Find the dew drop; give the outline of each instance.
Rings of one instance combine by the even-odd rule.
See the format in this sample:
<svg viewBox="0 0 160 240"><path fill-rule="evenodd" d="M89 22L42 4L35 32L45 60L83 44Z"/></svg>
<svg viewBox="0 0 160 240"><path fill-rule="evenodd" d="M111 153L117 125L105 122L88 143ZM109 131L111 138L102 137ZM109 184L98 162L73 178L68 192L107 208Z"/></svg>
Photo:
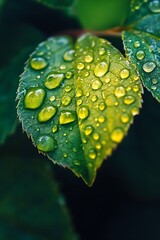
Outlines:
<svg viewBox="0 0 160 240"><path fill-rule="evenodd" d="M65 51L63 58L64 56L64 60L69 61L73 61L74 59L74 57L75 51L71 49L72 50L70 50L66 52Z"/></svg>
<svg viewBox="0 0 160 240"><path fill-rule="evenodd" d="M111 139L113 142L120 143L122 140L124 136L124 133L122 129L120 128L116 128L112 131L111 135Z"/></svg>
<svg viewBox="0 0 160 240"><path fill-rule="evenodd" d="M54 150L56 146L56 141L52 136L44 135L42 136L40 136L36 142L37 148L41 151L46 152L50 152Z"/></svg>
<svg viewBox="0 0 160 240"><path fill-rule="evenodd" d="M105 62L100 62L99 65L98 63L94 69L94 72L95 76L100 77L104 76L108 71L109 67L109 65Z"/></svg>
<svg viewBox="0 0 160 240"><path fill-rule="evenodd" d="M83 106L79 109L78 114L79 118L82 119L86 119L89 115L89 109L85 106Z"/></svg>
<svg viewBox="0 0 160 240"><path fill-rule="evenodd" d="M69 71L68 71L65 76L66 79L70 79L73 75L73 73Z"/></svg>
<svg viewBox="0 0 160 240"><path fill-rule="evenodd" d="M41 122L47 122L48 121L56 114L57 108L53 106L50 106L46 107L42 109L41 110L38 115L38 121Z"/></svg>
<svg viewBox="0 0 160 240"><path fill-rule="evenodd" d="M42 104L46 93L44 89L40 87L34 87L29 89L28 89L25 96L24 101L25 108L31 109L35 109L41 106L41 104Z"/></svg>
<svg viewBox="0 0 160 240"><path fill-rule="evenodd" d="M81 97L82 95L82 90L78 89L76 92L76 97Z"/></svg>
<svg viewBox="0 0 160 240"><path fill-rule="evenodd" d="M64 65L60 65L59 69L60 68L62 70L66 70L66 66Z"/></svg>
<svg viewBox="0 0 160 240"><path fill-rule="evenodd" d="M73 122L77 119L76 112L72 111L63 111L60 113L59 122L61 125L67 124Z"/></svg>
<svg viewBox="0 0 160 240"><path fill-rule="evenodd" d="M134 44L135 49L136 48L140 47L140 42L139 41L135 41Z"/></svg>
<svg viewBox="0 0 160 240"><path fill-rule="evenodd" d="M99 51L99 55L104 55L105 53L105 48L100 48Z"/></svg>
<svg viewBox="0 0 160 240"><path fill-rule="evenodd" d="M70 99L72 98L68 96L64 96L61 101L63 106L68 106L70 103L72 99Z"/></svg>
<svg viewBox="0 0 160 240"><path fill-rule="evenodd" d="M92 100L92 102L96 102L98 98L96 95L93 95Z"/></svg>
<svg viewBox="0 0 160 240"><path fill-rule="evenodd" d="M84 102L80 99L77 100L77 105L79 106Z"/></svg>
<svg viewBox="0 0 160 240"><path fill-rule="evenodd" d="M137 59L142 60L144 59L145 55L144 51L141 50L137 52L136 55Z"/></svg>
<svg viewBox="0 0 160 240"><path fill-rule="evenodd" d="M128 105L132 104L135 100L136 99L132 96L127 96L124 98L124 102L127 106Z"/></svg>
<svg viewBox="0 0 160 240"><path fill-rule="evenodd" d="M109 106L114 106L117 100L115 96L111 94L112 95L107 96L107 99L106 97L105 102L107 105L107 106L111 107Z"/></svg>
<svg viewBox="0 0 160 240"><path fill-rule="evenodd" d="M92 84L92 88L93 90L97 90L101 88L102 86L102 82L98 79L97 79L93 81Z"/></svg>
<svg viewBox="0 0 160 240"><path fill-rule="evenodd" d="M129 122L130 118L129 118L128 114L125 113L121 115L121 119L122 123L126 123Z"/></svg>
<svg viewBox="0 0 160 240"><path fill-rule="evenodd" d="M133 88L133 89L134 92L138 92L139 90L139 86L138 85L134 85Z"/></svg>
<svg viewBox="0 0 160 240"><path fill-rule="evenodd" d="M93 57L90 55L86 55L84 59L86 63L89 63L93 61Z"/></svg>
<svg viewBox="0 0 160 240"><path fill-rule="evenodd" d="M55 124L52 128L52 131L53 133L57 132L58 128L59 127Z"/></svg>
<svg viewBox="0 0 160 240"><path fill-rule="evenodd" d="M89 158L93 160L96 158L97 154L95 150L94 149L90 149L89 152Z"/></svg>
<svg viewBox="0 0 160 240"><path fill-rule="evenodd" d="M103 102L102 101L99 105L99 110L103 111L106 107L105 103Z"/></svg>
<svg viewBox="0 0 160 240"><path fill-rule="evenodd" d="M84 64L82 63L78 63L77 65L77 69L80 70L84 69Z"/></svg>
<svg viewBox="0 0 160 240"><path fill-rule="evenodd" d="M63 155L64 158L67 158L68 156L67 152L66 154L65 152Z"/></svg>
<svg viewBox="0 0 160 240"><path fill-rule="evenodd" d="M85 127L84 132L86 136L90 135L93 131L93 127L90 125L89 125Z"/></svg>
<svg viewBox="0 0 160 240"><path fill-rule="evenodd" d="M122 86L118 87L115 89L115 95L118 99L119 98L123 97L126 93L125 88Z"/></svg>
<svg viewBox="0 0 160 240"><path fill-rule="evenodd" d="M94 133L93 135L93 139L97 141L98 141L100 137L98 133Z"/></svg>
<svg viewBox="0 0 160 240"><path fill-rule="evenodd" d="M30 61L30 66L35 70L40 70L46 67L47 65L47 63L45 59L41 57L34 57L36 58L32 58Z"/></svg>
<svg viewBox="0 0 160 240"><path fill-rule="evenodd" d="M46 79L44 83L45 86L49 89L53 89L58 87L61 83L64 78L64 74L58 73L49 73L49 74Z"/></svg>
<svg viewBox="0 0 160 240"><path fill-rule="evenodd" d="M151 2L150 2L148 7L149 7L150 10L155 13L159 13L160 11L160 1L159 0L155 0Z"/></svg>
<svg viewBox="0 0 160 240"><path fill-rule="evenodd" d="M99 116L98 121L100 122L98 123L103 123L105 121L105 117L103 116Z"/></svg>
<svg viewBox="0 0 160 240"><path fill-rule="evenodd" d="M97 143L99 144L96 144L96 149L99 150L102 148L101 144Z"/></svg>
<svg viewBox="0 0 160 240"><path fill-rule="evenodd" d="M50 99L51 102L55 100L57 98L55 96L51 96Z"/></svg>
<svg viewBox="0 0 160 240"><path fill-rule="evenodd" d="M152 83L155 84L159 83L158 82L158 80L154 78L153 80L152 78Z"/></svg>
<svg viewBox="0 0 160 240"><path fill-rule="evenodd" d="M65 92L70 92L72 89L72 87L68 85L68 86L65 87Z"/></svg>
<svg viewBox="0 0 160 240"><path fill-rule="evenodd" d="M120 73L120 75L121 79L125 79L129 77L130 74L128 69L123 69Z"/></svg>
<svg viewBox="0 0 160 240"><path fill-rule="evenodd" d="M156 90L157 88L157 86L153 85L151 87L152 90Z"/></svg>
<svg viewBox="0 0 160 240"><path fill-rule="evenodd" d="M148 73L152 72L155 68L156 66L155 62L146 62L143 66L143 70L147 73Z"/></svg>
<svg viewBox="0 0 160 240"><path fill-rule="evenodd" d="M139 113L139 109L136 107L135 107L131 109L131 112L133 116L140 114Z"/></svg>

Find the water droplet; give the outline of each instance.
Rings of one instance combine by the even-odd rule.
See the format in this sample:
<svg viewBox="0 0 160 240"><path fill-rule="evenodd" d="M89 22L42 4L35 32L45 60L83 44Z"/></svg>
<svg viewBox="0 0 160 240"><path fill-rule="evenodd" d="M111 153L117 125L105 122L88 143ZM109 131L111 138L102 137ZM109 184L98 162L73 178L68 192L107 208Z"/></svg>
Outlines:
<svg viewBox="0 0 160 240"><path fill-rule="evenodd" d="M155 62L146 62L143 66L143 70L147 73L148 73L152 72L155 68L156 66Z"/></svg>
<svg viewBox="0 0 160 240"><path fill-rule="evenodd" d="M30 66L35 70L40 70L46 67L47 65L47 63L45 59L41 57L34 57L36 58L32 58L30 61Z"/></svg>
<svg viewBox="0 0 160 240"><path fill-rule="evenodd" d="M53 89L58 87L61 83L64 78L64 74L58 73L49 73L49 76L48 74L46 81L45 79L44 85L49 89Z"/></svg>
<svg viewBox="0 0 160 240"><path fill-rule="evenodd" d="M90 55L86 55L84 59L85 61L85 62L89 63L93 61L93 57Z"/></svg>
<svg viewBox="0 0 160 240"><path fill-rule="evenodd" d="M136 48L140 47L140 42L139 41L135 41L134 44L135 49Z"/></svg>
<svg viewBox="0 0 160 240"><path fill-rule="evenodd" d="M122 123L126 123L129 122L130 119L127 113L123 113L121 116L121 119Z"/></svg>
<svg viewBox="0 0 160 240"><path fill-rule="evenodd" d="M72 89L72 87L68 85L68 86L65 87L65 92L70 92Z"/></svg>
<svg viewBox="0 0 160 240"><path fill-rule="evenodd" d="M86 136L90 135L93 131L93 127L90 125L89 125L85 127L84 132Z"/></svg>
<svg viewBox="0 0 160 240"><path fill-rule="evenodd" d="M127 96L124 98L124 102L127 106L128 105L132 104L135 100L136 99L132 96Z"/></svg>
<svg viewBox="0 0 160 240"><path fill-rule="evenodd" d="M107 77L104 79L105 83L108 83L112 80L108 77Z"/></svg>
<svg viewBox="0 0 160 240"><path fill-rule="evenodd" d="M86 119L89 115L89 109L85 106L83 106L79 109L78 114L79 118L82 119Z"/></svg>
<svg viewBox="0 0 160 240"><path fill-rule="evenodd" d="M99 150L102 148L101 144L97 143L99 144L96 144L96 149Z"/></svg>
<svg viewBox="0 0 160 240"><path fill-rule="evenodd" d="M89 158L94 160L96 158L97 154L95 150L94 149L90 149L89 152Z"/></svg>
<svg viewBox="0 0 160 240"><path fill-rule="evenodd" d="M70 99L72 98L68 96L64 96L61 101L63 102L61 103L65 106L68 106L70 103L72 99Z"/></svg>
<svg viewBox="0 0 160 240"><path fill-rule="evenodd" d="M76 166L80 166L80 163L78 161L74 161L74 163Z"/></svg>
<svg viewBox="0 0 160 240"><path fill-rule="evenodd" d="M138 85L134 85L133 88L133 89L134 92L138 92L139 90L139 86Z"/></svg>
<svg viewBox="0 0 160 240"><path fill-rule="evenodd" d="M65 76L66 79L70 79L73 75L73 73L69 71L68 71Z"/></svg>
<svg viewBox="0 0 160 240"><path fill-rule="evenodd" d="M56 146L56 141L52 136L44 135L42 136L40 136L36 142L37 148L41 151L45 152L49 152L54 150Z"/></svg>
<svg viewBox="0 0 160 240"><path fill-rule="evenodd" d="M99 51L99 55L104 55L105 53L105 48L100 48Z"/></svg>
<svg viewBox="0 0 160 240"><path fill-rule="evenodd" d="M114 95L110 95L106 97L108 98L105 99L105 103L107 104L107 106L111 107L109 106L114 106L117 100L115 96Z"/></svg>
<svg viewBox="0 0 160 240"><path fill-rule="evenodd" d="M152 78L152 83L155 84L159 83L158 82L158 80L154 78L153 80Z"/></svg>
<svg viewBox="0 0 160 240"><path fill-rule="evenodd" d="M102 123L105 121L105 117L103 116L99 116L98 120L101 124Z"/></svg>
<svg viewBox="0 0 160 240"><path fill-rule="evenodd" d="M124 133L122 129L120 128L116 128L112 131L111 135L111 139L113 142L120 143L122 140L124 136Z"/></svg>
<svg viewBox="0 0 160 240"><path fill-rule="evenodd" d="M137 52L136 55L137 59L142 60L144 59L145 55L144 51L141 50Z"/></svg>
<svg viewBox="0 0 160 240"><path fill-rule="evenodd" d="M98 141L100 137L98 133L94 133L93 135L93 139L97 141Z"/></svg>
<svg viewBox="0 0 160 240"><path fill-rule="evenodd" d="M73 61L74 59L74 57L75 51L71 49L72 50L70 50L66 52L65 51L63 58L64 56L64 60L69 61Z"/></svg>
<svg viewBox="0 0 160 240"><path fill-rule="evenodd" d="M82 63L78 63L77 65L77 69L80 70L84 69L84 64Z"/></svg>
<svg viewBox="0 0 160 240"><path fill-rule="evenodd" d="M157 86L153 85L151 87L152 90L156 90L157 88Z"/></svg>
<svg viewBox="0 0 160 240"><path fill-rule="evenodd" d="M92 102L93 102L97 101L98 97L95 95L94 94L92 98Z"/></svg>
<svg viewBox="0 0 160 240"><path fill-rule="evenodd" d="M159 0L155 0L151 2L150 2L148 7L149 7L150 10L155 13L159 13L160 11L160 1Z"/></svg>
<svg viewBox="0 0 160 240"><path fill-rule="evenodd" d="M84 75L86 77L87 77L91 74L89 72L85 72Z"/></svg>
<svg viewBox="0 0 160 240"><path fill-rule="evenodd" d="M128 78L130 74L128 69L124 69L120 72L120 76L123 80L124 79Z"/></svg>
<svg viewBox="0 0 160 240"><path fill-rule="evenodd" d="M77 105L79 106L84 102L80 99L77 100Z"/></svg>
<svg viewBox="0 0 160 240"><path fill-rule="evenodd" d="M60 70L66 70L66 66L64 65L60 65L59 69L60 67Z"/></svg>
<svg viewBox="0 0 160 240"><path fill-rule="evenodd" d="M102 112L106 107L106 106L104 102L102 102L99 104L99 108Z"/></svg>
<svg viewBox="0 0 160 240"><path fill-rule="evenodd" d="M104 76L108 71L109 67L109 65L105 62L99 62L101 63L97 64L94 70L94 72L95 76L100 77Z"/></svg>
<svg viewBox="0 0 160 240"><path fill-rule="evenodd" d="M29 89L28 89L25 96L24 101L25 108L34 109L35 109L41 106L41 104L42 104L46 93L44 89L40 87L34 87Z"/></svg>
<svg viewBox="0 0 160 240"><path fill-rule="evenodd" d="M65 152L63 155L64 158L67 158L68 156L67 152L66 154Z"/></svg>
<svg viewBox="0 0 160 240"><path fill-rule="evenodd" d="M56 114L57 108L53 106L50 106L46 107L42 109L41 110L38 115L38 121L41 122L45 122L49 120Z"/></svg>
<svg viewBox="0 0 160 240"><path fill-rule="evenodd" d="M59 122L61 125L62 125L70 123L75 121L77 118L76 112L72 111L63 111L60 113Z"/></svg>
<svg viewBox="0 0 160 240"><path fill-rule="evenodd" d="M126 93L125 88L122 86L118 87L115 89L115 94L117 98L119 98L123 97Z"/></svg>
<svg viewBox="0 0 160 240"><path fill-rule="evenodd" d="M51 96L50 99L51 102L55 100L57 98L55 96Z"/></svg>
<svg viewBox="0 0 160 240"><path fill-rule="evenodd" d="M139 109L136 107L135 107L131 109L131 112L133 116L140 114L139 113Z"/></svg>
<svg viewBox="0 0 160 240"><path fill-rule="evenodd" d="M82 95L82 90L78 89L76 92L76 97L81 97Z"/></svg>
<svg viewBox="0 0 160 240"><path fill-rule="evenodd" d="M52 128L52 132L54 133L57 132L58 128L58 125L55 124Z"/></svg>
<svg viewBox="0 0 160 240"><path fill-rule="evenodd" d="M102 82L98 79L97 79L93 81L92 84L92 88L93 90L97 90L101 88L102 86Z"/></svg>

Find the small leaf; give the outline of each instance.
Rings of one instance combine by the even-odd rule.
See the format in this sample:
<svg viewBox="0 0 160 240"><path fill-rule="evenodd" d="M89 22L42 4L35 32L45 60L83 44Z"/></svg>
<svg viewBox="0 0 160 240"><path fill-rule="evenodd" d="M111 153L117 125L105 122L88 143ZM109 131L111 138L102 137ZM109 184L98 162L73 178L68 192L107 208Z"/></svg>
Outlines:
<svg viewBox="0 0 160 240"><path fill-rule="evenodd" d="M138 114L141 103L141 95L142 89L136 72L123 55L106 41L90 35L85 35L76 42L75 47L70 38L64 37L59 37L51 38L41 44L31 56L28 62L24 73L22 76L18 96L19 101L18 106L18 114L24 129L33 140L34 144L54 162L71 169L77 176L81 176L88 185L92 185L95 178L97 169L100 167L103 161L123 139L127 132L129 127L133 120L133 116Z"/></svg>
<svg viewBox="0 0 160 240"><path fill-rule="evenodd" d="M123 33L123 37L125 48L126 54L128 58L136 67L142 79L144 85L152 94L159 102L160 100L160 60L159 56L160 50L160 24L159 26L160 18L160 2L156 0L151 1L146 2L148 3L143 3L140 1L141 5L134 5L139 7L135 7L136 11L132 14L136 15L138 10L138 14L140 14L141 18L139 18L137 22L133 23L132 29Z"/></svg>
<svg viewBox="0 0 160 240"><path fill-rule="evenodd" d="M1 156L0 166L1 172L0 176L1 186L0 211L0 239L15 239L19 240L24 239L43 240L45 239L50 240L54 239L61 240L75 240L76 238L71 223L70 217L66 207L65 201L57 186L56 182L53 178L48 163L44 164L43 161L27 158L29 157L21 157L6 155Z"/></svg>
<svg viewBox="0 0 160 240"><path fill-rule="evenodd" d="M51 8L56 9L62 9L72 6L75 0L61 0L63 1L55 0L36 0L36 1L45 5Z"/></svg>

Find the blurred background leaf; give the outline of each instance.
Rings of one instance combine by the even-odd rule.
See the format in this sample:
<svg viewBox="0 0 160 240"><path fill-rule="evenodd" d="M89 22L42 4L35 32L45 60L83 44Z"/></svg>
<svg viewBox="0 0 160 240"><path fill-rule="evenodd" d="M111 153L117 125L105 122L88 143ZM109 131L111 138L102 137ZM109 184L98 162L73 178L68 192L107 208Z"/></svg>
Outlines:
<svg viewBox="0 0 160 240"><path fill-rule="evenodd" d="M0 189L0 239L6 240L11 239L42 239L71 240L76 239L74 232L71 226L71 222L68 211L66 209L64 198L59 192L55 180L53 180L52 172L48 163L46 165L43 161L39 161L32 158L14 155L8 155L4 154L1 158L0 165L1 172L0 179L1 184Z"/></svg>
<svg viewBox="0 0 160 240"><path fill-rule="evenodd" d="M45 5L51 8L56 9L63 9L69 7L71 7L75 1L76 0L60 0L62 1L56 0L36 0L36 1Z"/></svg>

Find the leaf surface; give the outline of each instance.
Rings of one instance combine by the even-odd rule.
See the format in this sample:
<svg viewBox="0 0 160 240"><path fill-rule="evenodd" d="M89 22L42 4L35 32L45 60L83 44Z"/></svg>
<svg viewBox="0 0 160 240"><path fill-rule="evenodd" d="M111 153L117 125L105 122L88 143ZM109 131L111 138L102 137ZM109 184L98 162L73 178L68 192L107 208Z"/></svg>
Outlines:
<svg viewBox="0 0 160 240"><path fill-rule="evenodd" d="M160 19L160 0L153 0L145 2L141 1L136 1L134 8L136 10L132 12L133 16L138 16L138 20L132 23L132 27L130 30L123 33L123 37L126 54L128 58L136 67L142 79L144 85L152 94L159 102L160 100L160 70L160 56L159 58L160 50L160 23L159 25Z"/></svg>
<svg viewBox="0 0 160 240"><path fill-rule="evenodd" d="M31 56L26 66L24 74L22 76L18 93L18 114L24 129L31 138L40 151L44 153L54 162L71 169L77 176L81 176L88 185L92 185L95 178L97 169L100 167L103 161L123 139L127 132L130 124L132 123L134 115L138 114L141 103L141 95L142 89L136 72L123 55L106 41L90 35L85 35L76 42L75 47L69 37L59 37L51 38L39 45L35 52Z"/></svg>

